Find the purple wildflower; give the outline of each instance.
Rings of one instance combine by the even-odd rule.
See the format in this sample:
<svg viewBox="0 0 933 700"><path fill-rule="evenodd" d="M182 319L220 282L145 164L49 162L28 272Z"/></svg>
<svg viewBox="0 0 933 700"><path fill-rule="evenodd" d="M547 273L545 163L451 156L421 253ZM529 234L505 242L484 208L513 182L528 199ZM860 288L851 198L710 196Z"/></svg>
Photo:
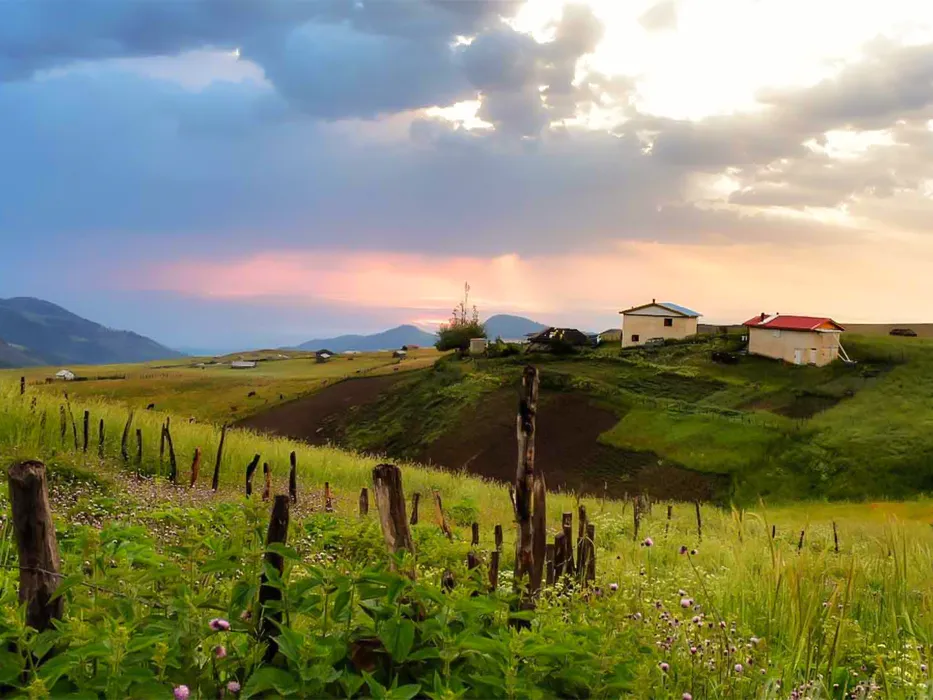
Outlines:
<svg viewBox="0 0 933 700"><path fill-rule="evenodd" d="M661 671L665 673L669 671L669 664L665 662L661 662L659 666L660 666Z"/></svg>
<svg viewBox="0 0 933 700"><path fill-rule="evenodd" d="M692 603L692 600L688 598L682 598L680 602L681 607L683 608L687 608L691 607Z"/></svg>
<svg viewBox="0 0 933 700"><path fill-rule="evenodd" d="M174 696L175 700L188 700L190 693L188 686L184 685L179 685L174 688Z"/></svg>
<svg viewBox="0 0 933 700"><path fill-rule="evenodd" d="M743 666L741 663L737 663L734 668L736 673L742 674L743 670Z"/></svg>
<svg viewBox="0 0 933 700"><path fill-rule="evenodd" d="M214 653L216 658L221 659L225 658L227 655L227 651L223 645L219 645L214 648Z"/></svg>
<svg viewBox="0 0 933 700"><path fill-rule="evenodd" d="M680 548L679 553L682 555L686 555L688 551L688 547L684 545L683 544Z"/></svg>
<svg viewBox="0 0 933 700"><path fill-rule="evenodd" d="M236 681L229 681L226 687L227 691L233 694L238 694L241 688L240 684Z"/></svg>
<svg viewBox="0 0 933 700"><path fill-rule="evenodd" d="M682 696L682 700L693 700L692 695L688 692L684 692Z"/></svg>
<svg viewBox="0 0 933 700"><path fill-rule="evenodd" d="M223 631L228 631L230 628L230 624L227 620L220 618L215 618L209 621L209 625L212 630L216 632Z"/></svg>
<svg viewBox="0 0 933 700"><path fill-rule="evenodd" d="M609 587L610 591L615 592L617 591L619 587L617 583L610 583Z"/></svg>
<svg viewBox="0 0 933 700"><path fill-rule="evenodd" d="M648 547L652 547L654 543L651 537L646 537L643 542L643 546Z"/></svg>

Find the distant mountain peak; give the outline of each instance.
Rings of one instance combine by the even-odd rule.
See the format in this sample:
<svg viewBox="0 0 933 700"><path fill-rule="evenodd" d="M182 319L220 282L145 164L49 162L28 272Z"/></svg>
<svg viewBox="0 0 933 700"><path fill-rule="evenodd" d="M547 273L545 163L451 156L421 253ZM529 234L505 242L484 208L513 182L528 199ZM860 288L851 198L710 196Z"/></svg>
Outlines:
<svg viewBox="0 0 933 700"><path fill-rule="evenodd" d="M360 351L371 351L391 349L397 349L404 345L433 346L436 340L435 334L426 332L411 324L403 324L378 333L367 335L345 335L336 337L310 340L297 347L303 350L319 350L325 348L334 352L343 352L351 350Z"/></svg>

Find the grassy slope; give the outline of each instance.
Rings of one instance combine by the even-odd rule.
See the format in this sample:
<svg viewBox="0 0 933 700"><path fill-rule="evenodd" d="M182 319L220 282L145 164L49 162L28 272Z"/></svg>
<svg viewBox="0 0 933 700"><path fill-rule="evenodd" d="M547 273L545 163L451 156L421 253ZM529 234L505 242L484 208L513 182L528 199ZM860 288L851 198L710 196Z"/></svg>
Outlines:
<svg viewBox="0 0 933 700"><path fill-rule="evenodd" d="M659 457L696 470L734 475L735 497L746 501L765 494L778 498L812 497L859 498L886 495L896 497L933 489L933 429L933 341L882 337L847 337L845 343L857 366L793 367L762 358L744 357L738 365L718 365L709 360L712 349L735 349L738 344L734 337L708 337L695 344L674 344L653 351L637 350L620 357L612 347L571 357L535 356L533 360L542 371L542 386L550 390L583 392L617 412L621 421L600 439L618 447L656 453ZM525 356L478 361L445 360L430 372L416 374L380 401L352 415L345 435L347 444L358 449L385 448L392 454L413 455L425 444L456 424L464 410L495 390L515 384Z"/></svg>
<svg viewBox="0 0 933 700"><path fill-rule="evenodd" d="M619 502L583 501L597 526L598 586L619 583L619 592L592 600L543 601L531 633L512 632L502 622L508 596L471 598L464 563L471 520L482 522L482 550L488 550L492 523L505 524L504 573L513 565L510 507L505 487L407 465L403 477L407 493L438 488L455 522L453 543L446 542L428 516L414 529L421 583L407 595L424 601L429 618L417 628L412 651L426 650L421 661L401 660L375 672L384 685L395 675L426 688L461 677L471 698L502 694L507 685L514 696L669 697L757 697L775 694L774 683L780 679L785 696L797 684L812 680L826 692L837 681L844 689L869 680L883 687L885 697L914 697L927 691L929 658L927 630L933 628L933 580L927 572L933 552L933 503L805 504L742 513L703 506L703 538L694 557L679 556L679 545L698 546L692 507L675 504L670 523L662 503L643 516L639 538L652 537L653 548L640 547L632 535L631 510ZM296 560L290 567L291 628L306 639L308 653L285 663L286 672L309 683L346 670L344 660L356 635L373 634L373 622L357 601L364 590L373 591L371 567L381 564L381 539L372 516L361 523L356 516L356 493L368 483L375 460L336 450L311 448L234 431L229 436L222 481L230 488L216 497L166 488L143 500L115 475L125 408L96 401L71 407L105 419L106 460L75 451L71 432L63 444L58 433L58 400L39 394L34 411L13 386L0 389L0 450L4 455L43 456L56 476L89 470L104 482L97 490L82 481L55 500L65 570L71 574L91 562L95 591L73 586L66 594L66 619L57 641L82 660L83 649L103 649L100 666L111 694L121 695L109 685L134 678L161 685L167 697L173 684L185 683L210 695L213 665L193 650L200 644L228 643L229 657L217 669L246 683L255 669L247 628L227 637L205 637L208 619L220 615L238 622L243 591L258 579L265 507L238 499L243 466L255 451L271 462L280 492L289 450L297 449L303 501L327 479L336 490L337 514L302 513L292 527ZM206 485L219 432L213 427L177 421L173 431L184 480L189 456L196 445L206 448L201 484ZM348 617L321 611L321 581L341 588L354 581ZM147 438L143 468L158 469L154 437L162 416L144 411L137 419ZM548 496L549 531L557 532L560 512L574 508L570 496ZM439 594L438 579L444 566L452 566L462 586L449 596ZM13 611L14 571L0 568L0 588ZM0 632L6 640L20 635L11 614L0 621ZM80 662L68 668L75 678L87 678L99 665ZM107 528L92 536L80 526L90 515ZM837 523L843 553L833 554L831 521ZM453 654L447 667L432 660L439 649ZM711 628L691 626L690 617L703 614ZM694 599L700 610L680 608L683 595ZM720 645L738 647L739 657L716 651ZM336 684L327 691L306 691L318 698L339 692ZM125 640L110 652L115 628ZM806 530L804 550L797 552L798 532ZM171 662L163 676L159 660L167 654ZM701 662L688 650L691 643L701 648ZM771 523L777 525L777 540L769 539ZM674 645L656 643L671 635ZM170 607L149 606L150 598ZM720 631L716 620L732 622Z"/></svg>
<svg viewBox="0 0 933 700"><path fill-rule="evenodd" d="M56 394L66 390L73 398L98 397L141 409L154 402L157 408L198 419L221 423L239 419L273 405L314 391L329 383L360 374L371 375L394 371L406 371L428 366L439 356L434 350L418 350L401 362L392 358L390 353L369 353L352 356L338 356L325 363L315 363L313 354L289 352L291 359L273 359L279 352L244 353L243 358L270 357L252 369L233 370L228 366L197 368L195 359L127 365L96 366L75 368L79 376L110 377L126 375L126 379L106 379L44 385L45 378L53 375L56 368L35 368L0 371L0 381L26 376L29 383L36 383L36 390Z"/></svg>

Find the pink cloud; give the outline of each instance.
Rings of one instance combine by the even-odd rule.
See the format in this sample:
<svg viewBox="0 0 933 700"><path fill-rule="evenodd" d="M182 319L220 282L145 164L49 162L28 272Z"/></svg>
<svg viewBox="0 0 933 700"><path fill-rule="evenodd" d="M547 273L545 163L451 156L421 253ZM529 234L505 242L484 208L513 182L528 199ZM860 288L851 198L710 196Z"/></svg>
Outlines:
<svg viewBox="0 0 933 700"><path fill-rule="evenodd" d="M912 256L905 256L903 247L879 241L854 244L846 249L789 247L778 245L689 245L631 242L620 244L600 255L589 253L527 257L509 255L487 258L366 251L270 251L230 261L187 260L146 270L130 284L135 288L168 291L205 298L257 300L289 299L373 309L415 308L424 310L418 320L428 325L442 320L462 295L463 281L470 280L472 298L483 314L508 311L551 319L593 318L612 319L620 309L655 298L673 301L698 309L712 322L740 321L760 311L830 314L847 321L893 321L927 319L928 271L933 260L933 245L924 241L911 241Z"/></svg>

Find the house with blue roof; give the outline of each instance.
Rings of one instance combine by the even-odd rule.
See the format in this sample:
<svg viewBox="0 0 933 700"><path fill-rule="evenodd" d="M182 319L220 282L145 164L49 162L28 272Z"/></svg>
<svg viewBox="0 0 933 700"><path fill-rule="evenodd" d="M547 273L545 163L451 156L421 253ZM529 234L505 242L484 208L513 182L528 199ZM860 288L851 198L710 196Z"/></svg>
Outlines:
<svg viewBox="0 0 933 700"><path fill-rule="evenodd" d="M698 334L698 320L701 314L681 305L669 302L658 302L653 299L651 303L636 306L620 312L622 316L622 337L621 344L623 348L643 345L647 342L659 342L669 339L682 339Z"/></svg>

